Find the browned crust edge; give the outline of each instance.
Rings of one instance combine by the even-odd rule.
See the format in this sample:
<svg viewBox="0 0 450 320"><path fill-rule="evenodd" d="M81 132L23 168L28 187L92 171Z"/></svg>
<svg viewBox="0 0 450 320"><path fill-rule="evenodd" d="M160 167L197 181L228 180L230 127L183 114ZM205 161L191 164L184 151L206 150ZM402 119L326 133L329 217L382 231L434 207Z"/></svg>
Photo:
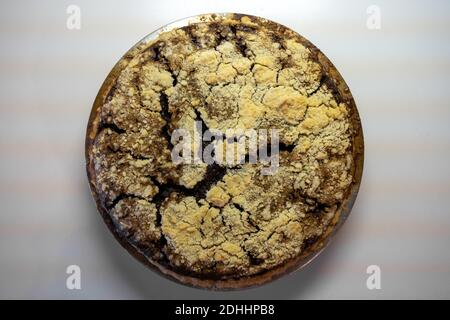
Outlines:
<svg viewBox="0 0 450 320"><path fill-rule="evenodd" d="M245 16L271 29L295 35L301 43L313 51L325 72L329 75L342 99L349 107L351 111L351 120L354 132L353 148L354 166L353 180L348 193L338 209L332 221L319 239L303 253L281 265L259 274L233 279L203 279L177 273L170 269L148 258L138 249L129 243L127 239L120 234L115 227L112 220L100 199L95 186L95 179L93 155L93 146L100 127L100 110L112 87L117 77L133 56L149 45L145 39L141 40L126 53L113 68L103 83L95 99L90 115L87 126L85 145L85 152L86 168L90 189L98 210L108 228L120 244L134 257L148 267L164 277L182 284L198 288L217 290L232 290L256 287L270 282L294 271L303 268L322 252L345 221L350 213L357 196L362 177L364 161L364 142L361 122L357 108L349 88L340 74L331 62L321 51L305 38L284 26L269 20L255 16L239 14L227 14L227 18L238 20ZM206 14L200 16L198 21L219 21L223 20L223 15L213 14Z"/></svg>

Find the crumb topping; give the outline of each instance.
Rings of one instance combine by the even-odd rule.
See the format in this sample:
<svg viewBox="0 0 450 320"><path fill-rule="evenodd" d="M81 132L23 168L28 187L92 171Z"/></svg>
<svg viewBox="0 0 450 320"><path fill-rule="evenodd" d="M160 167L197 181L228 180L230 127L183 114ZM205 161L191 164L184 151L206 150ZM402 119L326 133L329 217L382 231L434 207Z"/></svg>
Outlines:
<svg viewBox="0 0 450 320"><path fill-rule="evenodd" d="M201 22L161 34L154 42L131 58L128 64L121 72L100 113L101 129L94 142L95 179L97 191L117 227L130 241L144 250L148 257L182 272L209 277L235 278L256 274L275 267L297 256L322 235L348 191L353 179L352 126L349 106L342 102L333 87L333 81L319 63L316 52L306 45L297 34L266 27L245 16L212 22ZM245 164L230 166L226 164L174 164L171 159L172 144L169 136L175 129L184 128L194 135L202 135L195 128L194 121L201 121L203 129L266 129L275 128L280 130L280 168L274 175L260 176L261 164Z"/></svg>

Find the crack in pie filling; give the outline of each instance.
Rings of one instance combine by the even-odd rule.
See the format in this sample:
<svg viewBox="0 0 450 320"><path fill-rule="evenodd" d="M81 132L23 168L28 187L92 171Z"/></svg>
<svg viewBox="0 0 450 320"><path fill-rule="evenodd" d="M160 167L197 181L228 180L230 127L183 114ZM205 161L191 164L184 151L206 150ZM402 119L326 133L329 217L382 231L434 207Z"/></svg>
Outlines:
<svg viewBox="0 0 450 320"><path fill-rule="evenodd" d="M263 23L251 16L232 15L207 21L202 21L160 34L156 39L125 56L126 63L116 78L98 112L98 127L92 140L93 188L117 231L148 259L177 273L205 279L237 279L263 273L299 256L323 236L349 192L355 176L354 137L358 129L352 119L353 109L339 92L337 81L321 62L319 51L297 33L272 22ZM279 169L272 175L261 175L261 164L175 164L171 158L171 133L177 128L185 128L198 135L203 133L195 131L195 121L201 121L203 129L278 129L280 142Z"/></svg>

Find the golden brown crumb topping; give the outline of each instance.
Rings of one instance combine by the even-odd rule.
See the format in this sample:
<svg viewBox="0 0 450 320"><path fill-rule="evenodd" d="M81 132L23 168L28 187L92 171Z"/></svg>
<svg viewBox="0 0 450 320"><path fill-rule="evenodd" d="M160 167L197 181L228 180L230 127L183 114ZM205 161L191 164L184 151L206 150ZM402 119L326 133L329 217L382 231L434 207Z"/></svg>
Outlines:
<svg viewBox="0 0 450 320"><path fill-rule="evenodd" d="M246 16L219 21L198 23L164 33L133 57L122 71L101 110L101 129L95 140L94 155L96 188L118 229L134 244L145 251L149 258L181 271L206 277L238 277L256 274L275 267L298 255L323 233L348 191L353 178L352 129L349 106L341 101L331 78L322 67L313 48L305 44L298 35L263 26ZM275 128L280 130L280 166L274 175L260 175L261 164L176 164L172 162L170 134L177 128L186 128L192 135L202 135L195 128L195 121L201 121L204 129L266 129Z"/></svg>

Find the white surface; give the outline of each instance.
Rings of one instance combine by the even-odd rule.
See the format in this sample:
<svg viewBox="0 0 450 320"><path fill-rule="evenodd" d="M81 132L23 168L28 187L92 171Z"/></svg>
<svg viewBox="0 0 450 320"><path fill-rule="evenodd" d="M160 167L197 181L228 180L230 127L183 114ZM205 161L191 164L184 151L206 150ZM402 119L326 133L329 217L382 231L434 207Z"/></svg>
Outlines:
<svg viewBox="0 0 450 320"><path fill-rule="evenodd" d="M1 148L0 187L0 298L352 298L450 298L450 170L448 164L450 149L450 45L448 34L450 23L450 3L445 1L250 1L75 1L4 1L0 15L0 99L0 144ZM96 211L88 189L84 166L84 142L85 128L92 103L103 80L120 56L145 35L167 23L183 17L206 12L238 12L259 15L289 26L310 40L326 54L342 74L352 91L362 119L366 145L365 168L362 186L352 214L330 247L306 269L260 288L240 292L216 293L187 288L164 279L145 268L127 254L108 232ZM76 264L82 268L82 290L66 290L66 266ZM81 31L66 30L66 9L69 4L79 5L82 13ZM382 271L382 289L370 291L366 287L366 266L378 264ZM367 6L377 4L381 10L381 30L367 30Z"/></svg>

